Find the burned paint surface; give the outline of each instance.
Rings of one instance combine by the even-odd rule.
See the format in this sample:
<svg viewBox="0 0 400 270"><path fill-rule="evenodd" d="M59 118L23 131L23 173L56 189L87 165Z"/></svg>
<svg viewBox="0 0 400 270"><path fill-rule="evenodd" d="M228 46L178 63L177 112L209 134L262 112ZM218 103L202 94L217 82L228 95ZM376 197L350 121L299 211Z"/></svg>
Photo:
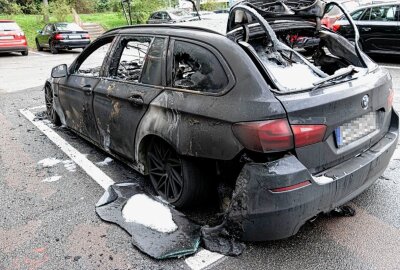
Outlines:
<svg viewBox="0 0 400 270"><path fill-rule="evenodd" d="M96 212L103 220L117 224L128 232L132 237L132 244L143 252L156 259L164 259L180 257L195 253L199 246L200 242L200 227L186 218L183 214L174 209L173 207L166 205L171 211L173 220L178 227L178 230L168 233L162 233L143 225L131 222L127 222L122 215L122 210L127 201L133 196L139 194L145 194L150 198L163 204L159 199L148 194L137 184L128 183L111 185L96 205Z"/></svg>
<svg viewBox="0 0 400 270"><path fill-rule="evenodd" d="M321 213L327 213L353 199L375 182L386 168L396 147L398 139L398 117L396 113L392 120L390 130L381 141L359 156L326 171L324 175L334 180L323 184L315 181L307 168L295 156L289 156L267 163L249 163L245 164L238 178L235 190L225 216L226 225L229 231L244 241L260 241L282 239L295 234L306 221ZM278 187L288 187L308 180L310 185L288 192L273 192L272 190Z"/></svg>
<svg viewBox="0 0 400 270"><path fill-rule="evenodd" d="M291 22L271 22L250 5L243 6L239 5L235 7L239 12L249 13L248 21L244 20L238 21L239 25L225 36L207 30L187 27L143 26L116 29L105 35L117 36L99 71L100 78L66 78L59 80L70 80L72 91L61 90L63 84L57 86L58 99L55 103L68 126L112 154L143 173L147 172L147 152L154 137L170 145L182 159L196 157L209 162L213 165L228 162L242 170L236 182L236 189L226 216L226 226L243 240L279 239L295 234L305 221L320 212L328 211L354 197L371 185L386 166L398 134L397 114L392 112L390 101L392 84L388 73L377 67L373 69L366 68L356 49L352 49L349 42L334 33L320 29L319 19L304 21L307 16L319 17L318 5ZM320 142L305 146L265 153L254 153L253 149L246 149L233 133L232 124L243 122L264 122L278 119L292 125L324 125L327 131ZM148 59L161 58L161 76L158 81L162 85L151 85L141 82L135 70L133 82L115 77L112 68L117 61L123 38L130 35L139 36L166 37L162 53L148 54ZM197 44L207 49L216 57L228 79L228 85L219 92L215 85L203 91L197 86L187 90L194 81L204 81L206 74L190 77L201 69L199 63L208 69L204 61L193 61L194 66L187 76L190 80L174 86L175 73L174 60L179 62L178 68L189 69L189 64L180 63L184 54L172 54L176 41ZM380 125L378 129L347 147L338 147L333 131L360 116L375 111ZM291 77L295 63L322 80L311 81L309 88L284 89L279 81ZM307 57L293 49L293 40L304 33L318 42L311 49L312 57ZM271 188L280 188L300 183L309 180L311 185L282 194L271 192ZM313 179L321 173L334 180L322 184ZM285 76L279 79L273 73L271 63L278 66ZM366 95L372 100L366 108L360 107L360 100ZM86 83L93 85L94 89L88 97L83 97ZM254 19L262 25L253 28L246 24ZM309 26L300 29L295 20L301 20ZM250 160L238 162L245 155L251 156ZM341 71L347 68L352 71L343 75ZM296 11L286 15L301 14L301 10ZM295 136L289 136L295 146ZM141 65L132 63L134 69ZM201 54L193 53L189 58Z"/></svg>

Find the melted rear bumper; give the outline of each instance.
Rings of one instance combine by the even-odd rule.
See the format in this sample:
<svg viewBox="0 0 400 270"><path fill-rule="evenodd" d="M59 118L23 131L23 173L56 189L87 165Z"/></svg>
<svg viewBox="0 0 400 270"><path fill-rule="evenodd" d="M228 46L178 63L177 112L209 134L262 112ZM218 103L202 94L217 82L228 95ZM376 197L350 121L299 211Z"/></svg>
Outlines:
<svg viewBox="0 0 400 270"><path fill-rule="evenodd" d="M397 145L398 137L399 117L393 110L390 128L383 138L368 150L359 155L324 172L324 177L313 177L304 165L295 156L289 156L273 162L263 164L255 163L249 163L245 165L238 179L231 210L228 215L228 219L240 226L242 230L242 240L249 241L260 241L281 239L289 237L297 233L301 226L308 220L322 212L327 212L347 202L357 196L374 183L382 174L388 165ZM305 181L310 181L311 185L289 191L281 192L271 192L275 188L292 186Z"/></svg>

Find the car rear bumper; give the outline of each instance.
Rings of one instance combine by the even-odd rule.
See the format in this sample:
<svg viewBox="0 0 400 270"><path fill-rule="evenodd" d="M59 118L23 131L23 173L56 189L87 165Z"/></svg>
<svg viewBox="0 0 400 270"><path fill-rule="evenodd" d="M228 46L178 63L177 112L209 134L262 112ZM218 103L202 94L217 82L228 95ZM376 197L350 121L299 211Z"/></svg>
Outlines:
<svg viewBox="0 0 400 270"><path fill-rule="evenodd" d="M26 46L6 46L2 45L1 47L0 45L0 52L19 52L28 51L28 47Z"/></svg>
<svg viewBox="0 0 400 270"><path fill-rule="evenodd" d="M344 204L357 196L374 183L382 174L388 165L397 145L398 137L399 117L393 110L390 128L383 138L368 150L355 157L324 172L324 177L313 177L300 161L294 156L285 157L279 160L264 164L254 163L249 163L244 166L240 175L234 195L239 193L237 202L233 201L231 205L241 206L229 212L229 220L239 223L243 231L242 240L247 241L260 241L281 239L289 237L297 233L301 226L307 221L320 213L329 211ZM270 191L280 187L289 187L309 180L309 185L291 191L277 192Z"/></svg>
<svg viewBox="0 0 400 270"><path fill-rule="evenodd" d="M59 49L78 48L84 48L90 44L90 40L61 40L54 43L55 48Z"/></svg>

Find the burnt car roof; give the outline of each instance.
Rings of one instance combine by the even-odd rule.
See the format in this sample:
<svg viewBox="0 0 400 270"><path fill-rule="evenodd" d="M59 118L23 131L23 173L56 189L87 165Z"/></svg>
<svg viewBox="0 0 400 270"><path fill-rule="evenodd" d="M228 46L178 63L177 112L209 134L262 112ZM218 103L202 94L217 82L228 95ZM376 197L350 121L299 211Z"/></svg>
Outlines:
<svg viewBox="0 0 400 270"><path fill-rule="evenodd" d="M193 26L170 24L153 24L151 25L143 25L125 26L117 28L112 29L104 33L105 34L118 34L122 32L125 33L129 33L131 29L133 33L135 29L136 30L145 30L143 29L150 30L156 34L169 34L170 29L181 30L187 30L199 32L204 32L218 35L223 36L221 33L205 28Z"/></svg>

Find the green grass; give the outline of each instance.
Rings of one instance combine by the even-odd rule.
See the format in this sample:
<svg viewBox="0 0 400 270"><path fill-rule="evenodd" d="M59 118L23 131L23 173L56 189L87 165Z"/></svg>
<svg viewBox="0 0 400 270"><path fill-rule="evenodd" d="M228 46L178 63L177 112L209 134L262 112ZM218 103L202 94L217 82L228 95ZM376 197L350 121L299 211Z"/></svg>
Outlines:
<svg viewBox="0 0 400 270"><path fill-rule="evenodd" d="M39 15L0 15L0 19L8 19L15 20L23 30L27 38L29 47L35 48L35 38L37 34L37 30L41 30L45 24L43 21L43 16ZM126 25L126 21L122 13L96 13L92 14L80 14L81 22L90 22L97 23L101 25L107 30L117 27L121 26ZM66 18L68 22L73 22L72 14ZM50 22L55 22L57 21L55 17L50 17Z"/></svg>

